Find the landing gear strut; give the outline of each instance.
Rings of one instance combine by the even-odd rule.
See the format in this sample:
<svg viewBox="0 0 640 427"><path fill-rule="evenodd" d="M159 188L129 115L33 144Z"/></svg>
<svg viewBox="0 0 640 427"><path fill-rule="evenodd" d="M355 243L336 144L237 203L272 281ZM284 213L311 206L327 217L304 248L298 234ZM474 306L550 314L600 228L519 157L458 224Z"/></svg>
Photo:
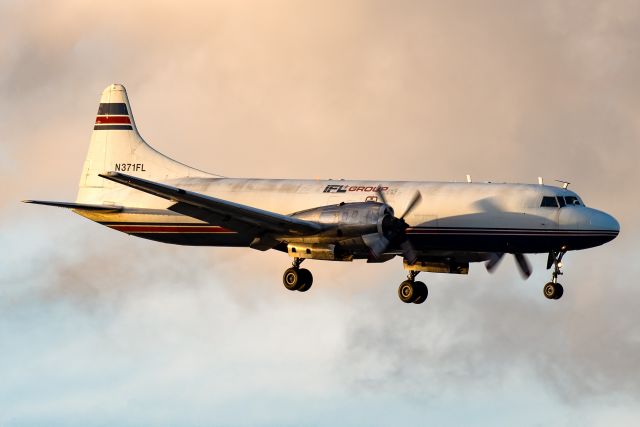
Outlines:
<svg viewBox="0 0 640 427"><path fill-rule="evenodd" d="M420 271L410 270L407 279L401 283L398 289L398 295L402 302L409 303L422 304L428 298L428 289L425 283L419 281L415 281L415 278Z"/></svg>
<svg viewBox="0 0 640 427"><path fill-rule="evenodd" d="M294 258L292 267L286 270L283 276L283 283L286 289L293 291L307 292L311 288L313 281L313 277L310 271L306 269L301 269L299 268L304 259L302 258Z"/></svg>
<svg viewBox="0 0 640 427"><path fill-rule="evenodd" d="M560 299L563 294L563 287L558 281L558 276L563 274L561 270L562 266L562 259L566 251L566 247L562 247L560 251L553 251L549 253L547 264L547 269L550 269L553 265L552 280L546 284L543 289L544 296L549 299Z"/></svg>

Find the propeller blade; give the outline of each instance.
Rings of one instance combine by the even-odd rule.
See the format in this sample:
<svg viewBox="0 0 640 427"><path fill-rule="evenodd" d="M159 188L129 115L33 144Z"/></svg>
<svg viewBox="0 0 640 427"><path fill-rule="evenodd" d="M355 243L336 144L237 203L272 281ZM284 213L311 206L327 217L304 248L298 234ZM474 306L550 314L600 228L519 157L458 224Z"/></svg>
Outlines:
<svg viewBox="0 0 640 427"><path fill-rule="evenodd" d="M504 254L505 253L492 253L489 260L485 263L485 266L488 272L493 273L503 258Z"/></svg>
<svg viewBox="0 0 640 427"><path fill-rule="evenodd" d="M418 257L416 252L412 245L408 239L404 239L400 244L402 251L404 257L410 265L414 264L417 260Z"/></svg>
<svg viewBox="0 0 640 427"><path fill-rule="evenodd" d="M376 191L377 195L383 204L388 205L387 201L381 189L381 187L379 184L378 187Z"/></svg>
<svg viewBox="0 0 640 427"><path fill-rule="evenodd" d="M549 251L546 268L547 270L551 268L554 263L556 256L555 252L551 251L550 253Z"/></svg>
<svg viewBox="0 0 640 427"><path fill-rule="evenodd" d="M515 254L514 255L514 256L517 262L520 272L524 279L526 279L532 274L532 270L530 264L527 259L523 254L519 253Z"/></svg>
<svg viewBox="0 0 640 427"><path fill-rule="evenodd" d="M404 213L400 217L400 219L405 219L403 218L407 215L418 205L422 198L421 193L417 190L407 207Z"/></svg>
<svg viewBox="0 0 640 427"><path fill-rule="evenodd" d="M389 245L390 241L386 237L382 236L377 233L371 233L373 234L363 235L362 238L364 242L369 248L374 258L378 258L383 255Z"/></svg>

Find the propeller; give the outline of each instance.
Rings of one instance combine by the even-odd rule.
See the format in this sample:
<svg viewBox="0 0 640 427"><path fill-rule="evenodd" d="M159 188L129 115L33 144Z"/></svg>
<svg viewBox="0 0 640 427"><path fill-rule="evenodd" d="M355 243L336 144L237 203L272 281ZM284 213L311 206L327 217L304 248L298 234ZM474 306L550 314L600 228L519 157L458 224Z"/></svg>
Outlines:
<svg viewBox="0 0 640 427"><path fill-rule="evenodd" d="M514 256L519 269L519 271L523 278L526 279L532 274L532 269L530 264L528 260L525 256L526 255L519 253L514 254ZM488 272L493 273L502 260L504 253L491 253L489 259L486 263L485 266Z"/></svg>
<svg viewBox="0 0 640 427"><path fill-rule="evenodd" d="M504 253L491 253L490 256L489 260L486 262L485 266L488 272L493 273L502 260L504 255Z"/></svg>
<svg viewBox="0 0 640 427"><path fill-rule="evenodd" d="M532 269L530 264L528 260L523 253L518 253L514 254L514 255L521 274L522 275L524 279L526 279L531 276L532 272Z"/></svg>
<svg viewBox="0 0 640 427"><path fill-rule="evenodd" d="M369 247L374 257L379 258L386 250L391 243L396 243L400 246L403 256L412 265L417 259L417 255L406 234L406 230L409 226L403 219L408 215L416 208L422 199L420 192L416 191L409 202L403 214L399 217L388 215L383 218L382 225L382 235L378 234L363 236L364 241ZM391 207L388 203L383 193L379 187L377 191L377 195L384 205Z"/></svg>

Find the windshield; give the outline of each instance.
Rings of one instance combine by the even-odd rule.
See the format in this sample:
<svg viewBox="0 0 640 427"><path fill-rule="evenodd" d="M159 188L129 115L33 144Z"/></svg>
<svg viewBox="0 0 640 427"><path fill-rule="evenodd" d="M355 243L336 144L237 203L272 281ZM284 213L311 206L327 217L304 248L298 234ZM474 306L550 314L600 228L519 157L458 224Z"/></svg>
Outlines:
<svg viewBox="0 0 640 427"><path fill-rule="evenodd" d="M575 196L544 196L541 202L540 207L551 207L556 208L560 207L561 208L567 206L582 206L580 200Z"/></svg>
<svg viewBox="0 0 640 427"><path fill-rule="evenodd" d="M574 205L576 206L580 206L581 204L577 197L573 196L564 196L564 199L566 203L566 205L570 206Z"/></svg>

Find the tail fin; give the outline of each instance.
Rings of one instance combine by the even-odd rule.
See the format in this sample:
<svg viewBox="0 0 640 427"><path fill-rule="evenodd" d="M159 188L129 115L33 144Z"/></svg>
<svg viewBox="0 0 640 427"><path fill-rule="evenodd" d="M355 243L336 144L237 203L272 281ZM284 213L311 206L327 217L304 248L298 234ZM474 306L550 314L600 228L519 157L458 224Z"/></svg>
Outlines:
<svg viewBox="0 0 640 427"><path fill-rule="evenodd" d="M98 174L113 171L120 171L132 175L156 181L163 181L175 178L186 177L216 177L216 176L190 167L171 159L156 151L145 142L139 134L133 117L125 88L119 84L112 84L105 89L102 94L88 152L80 181L77 202L82 203L99 203L103 202L105 190L113 189L117 184L99 177Z"/></svg>

